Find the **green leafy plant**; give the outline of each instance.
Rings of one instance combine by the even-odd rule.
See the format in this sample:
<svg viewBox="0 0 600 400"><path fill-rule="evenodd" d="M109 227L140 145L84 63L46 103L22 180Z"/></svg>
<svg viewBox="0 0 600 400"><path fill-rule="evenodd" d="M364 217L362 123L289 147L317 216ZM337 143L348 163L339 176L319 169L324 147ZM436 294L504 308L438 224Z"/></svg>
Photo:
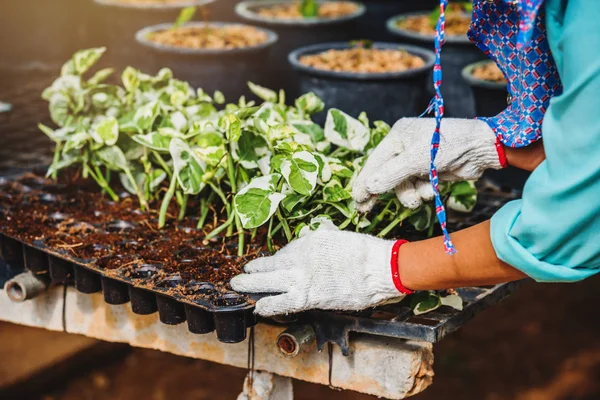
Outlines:
<svg viewBox="0 0 600 400"><path fill-rule="evenodd" d="M351 187L368 155L388 133L390 126L382 121L370 122L365 112L355 118L338 109L329 109L324 127L313 122L311 116L326 109L323 101L313 93L307 93L294 100L293 105L286 104L285 94L252 83L248 84L253 94L261 100L257 104L242 97L235 103L226 103L222 93L209 94L173 77L169 69L161 69L155 77L129 67L121 74L121 86L103 83L113 70L100 70L86 79L90 69L104 53L103 48L78 51L63 67L60 75L44 93L55 128L40 124L40 129L55 142L54 158L47 175L54 177L65 168L79 168L84 176L96 181L105 194L115 201L119 200L114 186L117 181L138 200L141 208L158 215L159 229L173 219L183 219L188 213L188 203L193 200L198 213L198 228L206 231L206 240L218 236L237 237L239 256L244 254L246 240L256 242L261 238L271 250L323 225L388 237L396 235L401 226L432 234L435 224L435 212L432 204L425 204L414 211L403 207L393 193L380 196L373 212L362 215L356 210L351 195ZM476 202L476 191L471 182L441 185L442 194L467 212ZM180 210L176 216L169 214L174 200Z"/></svg>

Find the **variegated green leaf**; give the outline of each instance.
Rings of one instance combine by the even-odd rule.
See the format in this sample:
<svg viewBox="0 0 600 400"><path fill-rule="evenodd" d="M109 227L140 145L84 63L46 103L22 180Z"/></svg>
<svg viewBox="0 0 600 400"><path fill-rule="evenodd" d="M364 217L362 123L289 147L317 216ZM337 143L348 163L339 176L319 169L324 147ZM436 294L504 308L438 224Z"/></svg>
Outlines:
<svg viewBox="0 0 600 400"><path fill-rule="evenodd" d="M253 83L252 82L248 82L249 89L258 97L264 101L273 103L277 102L278 97L276 92L272 90Z"/></svg>
<svg viewBox="0 0 600 400"><path fill-rule="evenodd" d="M174 168L174 172L177 177L178 182L184 193L191 194L197 194L202 190L205 184L202 179L207 166L202 159L192 150L186 142L178 138L172 138L170 145L170 152L173 162Z"/></svg>
<svg viewBox="0 0 600 400"><path fill-rule="evenodd" d="M133 117L133 122L137 128L139 132L143 132L151 130L155 120L158 115L159 106L157 102L150 102L138 108Z"/></svg>
<svg viewBox="0 0 600 400"><path fill-rule="evenodd" d="M310 92L303 95L296 99L295 104L296 107L304 112L305 114L310 115L317 113L323 110L325 106L324 102L317 96L312 92Z"/></svg>
<svg viewBox="0 0 600 400"><path fill-rule="evenodd" d="M354 151L364 152L370 138L370 133L368 128L363 125L360 121L337 109L330 109L327 116L324 132L327 139L338 146Z"/></svg>
<svg viewBox="0 0 600 400"><path fill-rule="evenodd" d="M243 227L247 229L252 229L260 226L269 220L276 211L280 203L285 197L285 195L276 191L277 185L281 177L279 174L273 174L255 178L235 196L234 201L235 211L239 216Z"/></svg>
<svg viewBox="0 0 600 400"><path fill-rule="evenodd" d="M103 147L95 152L96 155L101 162L109 168L113 170L120 170L124 171L128 170L127 160L124 154L121 149L117 146L107 146Z"/></svg>
<svg viewBox="0 0 600 400"><path fill-rule="evenodd" d="M241 128L242 124L239 118L232 114L225 114L219 121L219 127L225 131L226 136L229 141L233 142L237 142L241 135L242 130Z"/></svg>
<svg viewBox="0 0 600 400"><path fill-rule="evenodd" d="M93 85L97 85L101 83L109 77L114 71L114 69L110 68L106 68L96 72L89 80L88 78L88 84Z"/></svg>
<svg viewBox="0 0 600 400"><path fill-rule="evenodd" d="M319 169L319 164L315 157L309 151L299 151L283 159L280 166L280 170L288 185L295 191L300 194L308 196L312 194L316 187Z"/></svg>
<svg viewBox="0 0 600 400"><path fill-rule="evenodd" d="M434 310L438 308L442 305L440 296L437 292L433 291L423 291L415 294L411 297L411 302L410 304L414 314L417 315L423 314Z"/></svg>
<svg viewBox="0 0 600 400"><path fill-rule="evenodd" d="M351 195L342 185L337 179L331 179L323 188L323 200L330 202L338 202L349 199Z"/></svg>
<svg viewBox="0 0 600 400"><path fill-rule="evenodd" d="M157 151L166 153L170 151L170 143L172 138L168 136L160 134L159 132L152 132L142 135L141 134L133 135L131 138L136 142L144 146Z"/></svg>
<svg viewBox="0 0 600 400"><path fill-rule="evenodd" d="M90 134L96 143L103 144L109 146L116 145L119 135L119 128L117 120L113 117L109 117L95 124L90 131Z"/></svg>
<svg viewBox="0 0 600 400"><path fill-rule="evenodd" d="M322 230L340 230L335 224L329 215L322 214L315 217L311 218L310 222L301 229L298 233L298 237L302 237L313 231Z"/></svg>

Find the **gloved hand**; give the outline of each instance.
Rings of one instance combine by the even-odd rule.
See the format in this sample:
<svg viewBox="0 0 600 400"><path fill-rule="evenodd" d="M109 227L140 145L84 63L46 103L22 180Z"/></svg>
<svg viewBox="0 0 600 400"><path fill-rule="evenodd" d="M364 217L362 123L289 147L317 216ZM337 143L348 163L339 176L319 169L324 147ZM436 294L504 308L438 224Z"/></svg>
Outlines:
<svg viewBox="0 0 600 400"><path fill-rule="evenodd" d="M231 279L231 286L236 291L250 293L277 293L277 295L260 299L256 304L256 313L263 316L271 316L297 312L309 309L348 310L362 310L394 299L398 301L406 295L396 288L392 274L392 263L395 263L394 270L397 274L397 261L391 256L395 241L380 239L369 235L343 231L320 229L290 243L272 256L260 258L252 261L245 266L244 273Z"/></svg>
<svg viewBox="0 0 600 400"><path fill-rule="evenodd" d="M389 133L369 156L363 169L354 183L352 195L360 212L366 212L373 206L375 197L388 191L395 190L397 197L404 206L415 209L425 200L432 200L433 192L429 181L430 149L431 138L435 127L435 120L431 118L403 118L396 122ZM506 166L506 158L502 146L497 144L496 135L486 122L475 119L446 118L442 120L440 145L435 162L440 181L474 180L480 177L487 168L500 169Z"/></svg>

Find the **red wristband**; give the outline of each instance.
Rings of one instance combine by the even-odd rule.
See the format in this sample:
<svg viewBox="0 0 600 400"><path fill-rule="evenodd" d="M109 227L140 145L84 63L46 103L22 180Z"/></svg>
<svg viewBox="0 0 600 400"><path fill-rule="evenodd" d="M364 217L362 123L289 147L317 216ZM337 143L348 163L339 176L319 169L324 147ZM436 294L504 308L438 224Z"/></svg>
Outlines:
<svg viewBox="0 0 600 400"><path fill-rule="evenodd" d="M407 240L397 240L392 247L391 262L390 261L391 267L392 279L394 284L398 291L407 295L415 292L403 286L400 277L398 265L398 255L400 247L404 244L408 242Z"/></svg>
<svg viewBox="0 0 600 400"><path fill-rule="evenodd" d="M495 144L499 159L500 164L502 168L504 168L508 167L508 163L505 151L502 142L500 141L500 137L497 137Z"/></svg>

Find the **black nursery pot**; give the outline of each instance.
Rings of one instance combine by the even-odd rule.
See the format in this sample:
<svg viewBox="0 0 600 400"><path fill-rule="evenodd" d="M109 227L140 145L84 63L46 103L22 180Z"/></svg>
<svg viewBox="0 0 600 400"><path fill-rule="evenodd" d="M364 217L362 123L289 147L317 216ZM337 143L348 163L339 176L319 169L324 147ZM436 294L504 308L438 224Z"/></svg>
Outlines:
<svg viewBox="0 0 600 400"><path fill-rule="evenodd" d="M472 118L476 116L473 97L470 88L461 77L462 69L467 65L474 62L487 59L485 55L466 36L454 36L446 35L446 41L442 48L441 62L443 73L442 95L444 96L445 116L452 117ZM425 13L407 13L393 17L387 21L387 29L394 35L404 42L413 43L434 51L434 35L425 35L398 27L398 22L410 16L422 15ZM433 96L433 84L430 83L430 95Z"/></svg>
<svg viewBox="0 0 600 400"><path fill-rule="evenodd" d="M362 110L366 112L370 120L382 120L390 124L403 117L410 116L416 116L422 112L425 99L425 90L434 61L434 53L415 46L375 42L372 47L376 49L384 49L403 50L424 60L425 64L421 67L399 72L377 73L357 73L320 70L300 63L300 58L305 55L317 54L332 49L348 49L352 46L347 43L328 43L303 47L289 54L289 62L298 74L298 80L302 92L313 92L323 100L328 108L338 108L355 117L359 115ZM325 117L324 112L315 116L315 121L322 123Z"/></svg>
<svg viewBox="0 0 600 400"><path fill-rule="evenodd" d="M282 4L297 3L289 0L258 0L254 1L244 1L237 4L235 11L242 19L269 28L276 32L279 37L278 43L271 52L269 59L264 65L268 65L270 79L264 84L274 89L284 89L291 100L301 94L295 81L295 73L287 61L288 53L300 47L323 42L350 41L356 38L357 19L364 14L365 10L363 3L352 2L357 5L356 13L336 18L321 18L317 17L297 19L270 18L259 15L257 11L262 8Z"/></svg>
<svg viewBox="0 0 600 400"><path fill-rule="evenodd" d="M475 78L473 74L474 69L482 65L494 62L487 60L470 64L463 68L462 72L462 76L464 80L469 86L473 94L477 116L484 117L492 117L503 111L507 107L508 97L507 84L494 82ZM485 176L503 187L522 190L530 172L511 167L500 170L489 170L485 172Z"/></svg>
<svg viewBox="0 0 600 400"><path fill-rule="evenodd" d="M163 67L168 67L172 69L176 78L189 82L194 87L200 87L208 93L220 90L228 100L236 100L239 96L248 94L247 82L251 81L263 85L269 72L264 66L268 58L269 51L278 38L277 34L269 30L260 28L267 34L267 40L260 44L250 47L230 49L194 49L169 46L154 42L148 39L149 34L171 28L171 24L160 24L145 28L137 32L136 39L151 59L150 64L154 72ZM224 26L230 24L221 22L211 22L209 26ZM185 26L207 26L203 23L195 22Z"/></svg>
<svg viewBox="0 0 600 400"><path fill-rule="evenodd" d="M431 10L437 5L439 8L439 0L364 0L364 4L366 9L365 13L360 19L357 25L356 37L362 39L366 39L374 41L389 41L394 39L394 35L392 35L386 27L386 21L392 16L414 11Z"/></svg>
<svg viewBox="0 0 600 400"><path fill-rule="evenodd" d="M105 57L120 70L127 66L145 69L148 60L147 49L141 47L136 43L135 36L136 32L145 27L162 23L174 22L182 9L189 6L203 6L211 3L215 0L183 0L177 3L147 4L124 3L117 0L94 0L95 6L93 24L93 44L105 46L109 49ZM86 2L91 0L76 0L76 2Z"/></svg>

